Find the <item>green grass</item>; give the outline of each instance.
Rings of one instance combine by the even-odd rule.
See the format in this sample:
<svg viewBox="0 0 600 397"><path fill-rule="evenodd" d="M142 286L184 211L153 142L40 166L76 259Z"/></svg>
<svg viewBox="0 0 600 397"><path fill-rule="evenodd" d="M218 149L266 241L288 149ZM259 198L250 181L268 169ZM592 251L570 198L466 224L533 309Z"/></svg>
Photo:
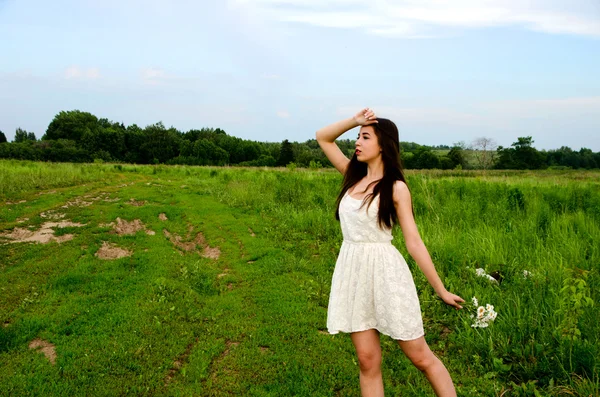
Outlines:
<svg viewBox="0 0 600 397"><path fill-rule="evenodd" d="M0 395L150 395L359 396L358 367L349 336L324 334L330 280L342 235L333 214L341 177L331 170L314 171L277 169L49 164L1 161L0 198L21 204L0 204L0 230L42 224L41 212L53 209L86 226L57 230L57 234L75 233L73 241L43 245L21 243L0 245ZM473 329L467 311L454 312L437 299L402 243L401 233L396 229L394 243L409 262L419 293L428 343L447 366L461 395L598 395L599 328L597 314L600 255L600 173L567 171L433 171L408 173L419 230L447 287L470 301L472 296L494 305L499 317L488 329ZM386 395L434 395L425 378L414 368L391 339L382 336ZM218 261L177 249L163 233L163 229L189 239L202 231L208 245L222 250ZM99 225L117 219L140 219L155 235L118 236ZM93 256L105 240L134 252L131 257L105 262ZM57 358L54 366L39 352L28 348L29 342L37 337L55 344ZM91 206L60 208L68 201L97 197L103 192L120 201L94 200ZM476 267L502 272L504 280L497 285L475 275ZM139 208L127 203L131 198L148 202ZM522 278L523 269L532 272L532 278ZM573 340L567 336L576 330L581 334ZM168 221L159 221L159 213L166 213ZM584 304L588 295L596 305Z"/></svg>

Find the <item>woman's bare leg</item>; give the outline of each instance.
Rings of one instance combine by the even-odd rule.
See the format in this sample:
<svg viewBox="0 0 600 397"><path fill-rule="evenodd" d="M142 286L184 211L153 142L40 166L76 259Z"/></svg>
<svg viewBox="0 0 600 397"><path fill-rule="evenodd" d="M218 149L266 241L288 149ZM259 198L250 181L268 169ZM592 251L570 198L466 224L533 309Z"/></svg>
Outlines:
<svg viewBox="0 0 600 397"><path fill-rule="evenodd" d="M363 397L380 397L384 396L383 384L381 370L381 363L382 359L379 332L374 329L364 331L351 333L351 338L356 350L360 368L360 382L361 392Z"/></svg>
<svg viewBox="0 0 600 397"><path fill-rule="evenodd" d="M406 355L418 369L422 371L430 382L437 396L444 397L452 397L456 396L455 388L449 373L442 362L434 354L429 348L423 336L417 339L409 341L397 341Z"/></svg>

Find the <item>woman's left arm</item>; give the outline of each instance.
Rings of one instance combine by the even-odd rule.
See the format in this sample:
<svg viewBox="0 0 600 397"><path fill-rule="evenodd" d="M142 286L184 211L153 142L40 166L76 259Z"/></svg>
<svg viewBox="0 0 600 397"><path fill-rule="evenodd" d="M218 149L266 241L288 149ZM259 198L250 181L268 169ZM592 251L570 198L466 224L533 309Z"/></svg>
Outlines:
<svg viewBox="0 0 600 397"><path fill-rule="evenodd" d="M403 234L406 246L409 253L414 259L439 297L447 304L459 309L463 307L458 303L466 302L460 296L453 294L446 290L437 272L429 254L420 236L413 216L410 192L406 184L401 181L396 181L394 185L393 194L393 198L397 215Z"/></svg>

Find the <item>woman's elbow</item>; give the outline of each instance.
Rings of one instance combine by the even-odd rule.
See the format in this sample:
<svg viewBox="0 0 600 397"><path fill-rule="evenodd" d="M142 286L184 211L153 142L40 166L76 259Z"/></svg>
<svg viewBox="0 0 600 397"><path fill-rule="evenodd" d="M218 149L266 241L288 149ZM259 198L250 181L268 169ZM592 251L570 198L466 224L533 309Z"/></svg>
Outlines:
<svg viewBox="0 0 600 397"><path fill-rule="evenodd" d="M423 247L423 241L419 239L414 239L416 240L407 241L406 243L406 247L408 252L411 256Z"/></svg>

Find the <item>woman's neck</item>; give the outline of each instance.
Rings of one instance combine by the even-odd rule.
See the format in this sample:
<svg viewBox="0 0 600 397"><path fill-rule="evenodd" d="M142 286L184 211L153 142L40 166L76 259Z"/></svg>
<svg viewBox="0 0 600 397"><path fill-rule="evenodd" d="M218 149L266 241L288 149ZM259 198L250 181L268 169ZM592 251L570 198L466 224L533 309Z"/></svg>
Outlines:
<svg viewBox="0 0 600 397"><path fill-rule="evenodd" d="M372 181L377 180L383 178L384 172L383 163L380 158L378 159L373 161L369 163L367 163L367 173L366 177L367 181Z"/></svg>

